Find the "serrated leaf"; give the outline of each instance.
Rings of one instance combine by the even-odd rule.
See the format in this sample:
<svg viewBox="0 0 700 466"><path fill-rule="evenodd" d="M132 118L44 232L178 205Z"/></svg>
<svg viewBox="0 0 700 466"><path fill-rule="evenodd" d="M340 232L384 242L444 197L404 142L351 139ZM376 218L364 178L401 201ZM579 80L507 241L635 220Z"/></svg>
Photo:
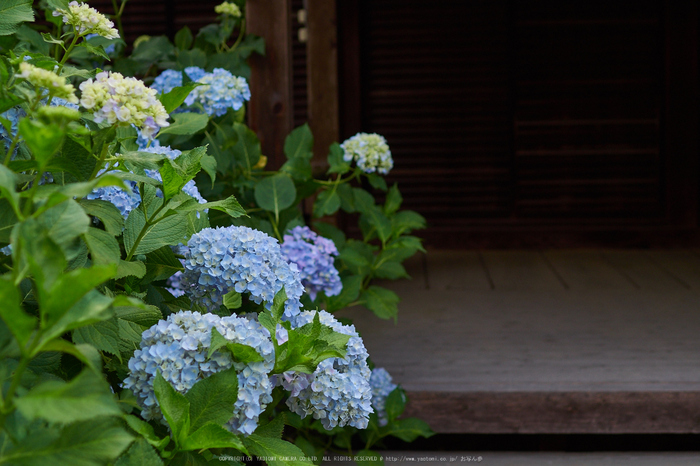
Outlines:
<svg viewBox="0 0 700 466"><path fill-rule="evenodd" d="M109 385L95 372L86 369L68 383L61 381L50 381L42 383L33 388L25 395L15 399L15 403L20 411L26 418L31 420L39 418L52 423L68 424L73 422L86 420L101 416L111 415L116 416L122 412L109 389Z"/></svg>
<svg viewBox="0 0 700 466"><path fill-rule="evenodd" d="M280 439L282 438L285 422L285 416L283 412L265 425L260 426L256 429L255 434L261 437L275 438Z"/></svg>
<svg viewBox="0 0 700 466"><path fill-rule="evenodd" d="M185 241L187 233L187 228L185 215L175 215L169 216L155 223L146 224L143 211L143 206L139 206L139 208L132 210L126 221L126 227L124 233L124 245L128 255L132 255L149 253L167 245L176 245ZM138 244L135 242L140 238Z"/></svg>
<svg viewBox="0 0 700 466"><path fill-rule="evenodd" d="M146 265L140 261L129 261L119 260L118 265L117 272L114 279L119 279L128 276L134 276L138 278L143 278L147 271Z"/></svg>
<svg viewBox="0 0 700 466"><path fill-rule="evenodd" d="M329 165L328 174L337 173L338 175L342 175L348 172L351 168L349 163L343 160L344 151L336 141L330 147L329 156L328 154L327 160Z"/></svg>
<svg viewBox="0 0 700 466"><path fill-rule="evenodd" d="M4 451L2 460L7 464L20 465L51 465L96 466L103 465L115 460L133 441L133 437L127 432L114 420L105 417L83 422L77 422L63 428L57 436L51 426L28 436L14 448Z"/></svg>
<svg viewBox="0 0 700 466"><path fill-rule="evenodd" d="M344 308L358 299L363 279L363 277L359 275L352 275L342 278L343 287L339 295L331 297L328 297L326 304L327 304L327 311L332 312Z"/></svg>
<svg viewBox="0 0 700 466"><path fill-rule="evenodd" d="M131 446L124 455L119 458L115 464L115 466L162 466L163 462L160 457L153 448L149 445L145 439L137 439Z"/></svg>
<svg viewBox="0 0 700 466"><path fill-rule="evenodd" d="M223 296L223 302L224 306L228 309L237 309L241 307L242 303L242 299L241 294L233 290Z"/></svg>
<svg viewBox="0 0 700 466"><path fill-rule="evenodd" d="M257 165L261 155L260 142L255 133L246 126L240 123L234 123L233 127L238 137L236 144L231 149L235 159L240 165L246 169L246 172L250 173L254 166Z"/></svg>
<svg viewBox="0 0 700 466"><path fill-rule="evenodd" d="M426 422L416 418L408 418L406 419L399 419L390 424L387 434L401 439L406 442L411 442L420 436L428 438L435 434Z"/></svg>
<svg viewBox="0 0 700 466"><path fill-rule="evenodd" d="M426 228L426 221L424 217L416 212L408 210L404 210L396 213L391 219L392 232L396 236L418 229L422 229Z"/></svg>
<svg viewBox="0 0 700 466"><path fill-rule="evenodd" d="M185 396L179 393L164 379L158 370L154 382L154 392L160 408L173 434L175 441L179 443L181 437L189 432L190 419L189 416L190 403Z"/></svg>
<svg viewBox="0 0 700 466"><path fill-rule="evenodd" d="M389 190L387 194L384 206L384 213L389 217L399 209L401 205L403 200L397 185L396 182Z"/></svg>
<svg viewBox="0 0 700 466"><path fill-rule="evenodd" d="M220 334L214 326L211 331L211 341L208 353L207 358L211 358L212 354L216 351L227 350L232 356L235 361L247 364L265 360L253 347L246 345L230 341Z"/></svg>
<svg viewBox="0 0 700 466"><path fill-rule="evenodd" d="M37 320L23 311L20 305L20 296L19 291L12 281L0 276L0 301L2 304L0 307L0 316L21 347L25 347L37 324Z"/></svg>
<svg viewBox="0 0 700 466"><path fill-rule="evenodd" d="M312 152L314 139L310 129L307 123L296 128L286 137L284 145L284 152L288 160L291 160L297 158L301 158L309 161L313 156Z"/></svg>
<svg viewBox="0 0 700 466"><path fill-rule="evenodd" d="M360 298L363 302L364 306L371 310L380 318L385 319L396 318L398 311L397 305L400 300L398 296L392 291L375 285L372 285L361 293Z"/></svg>
<svg viewBox="0 0 700 466"><path fill-rule="evenodd" d="M236 369L232 368L216 373L199 381L184 395L189 403L190 434L209 424L214 424L219 427L225 424L232 416L233 409L238 397L238 378Z"/></svg>
<svg viewBox="0 0 700 466"><path fill-rule="evenodd" d="M385 401L385 409L388 419L392 421L400 416L404 412L407 399L404 391L401 387L397 387L391 392L390 392Z"/></svg>
<svg viewBox="0 0 700 466"><path fill-rule="evenodd" d="M242 441L234 434L220 426L215 424L207 424L190 434L182 445L183 450L197 450L215 448L231 448L246 453L248 453Z"/></svg>
<svg viewBox="0 0 700 466"><path fill-rule="evenodd" d="M296 189L293 182L290 177L284 174L278 174L273 176L265 178L256 184L254 192L256 203L263 209L274 213L278 216L279 212L293 205L296 198Z"/></svg>
<svg viewBox="0 0 700 466"><path fill-rule="evenodd" d="M374 275L376 278L389 279L410 278L405 269L401 263L397 261L383 261L374 271Z"/></svg>
<svg viewBox="0 0 700 466"><path fill-rule="evenodd" d="M102 351L110 353L116 356L121 360L120 351L119 325L116 319L113 318L108 320L79 328L73 331L73 341L77 344L89 344Z"/></svg>
<svg viewBox="0 0 700 466"><path fill-rule="evenodd" d="M341 207L341 200L335 189L321 191L319 194L313 205L313 213L314 217L321 217L325 215L332 215Z"/></svg>
<svg viewBox="0 0 700 466"><path fill-rule="evenodd" d="M34 22L34 13L32 9L32 0L4 0L0 5L0 36L14 34L23 22Z"/></svg>
<svg viewBox="0 0 700 466"><path fill-rule="evenodd" d="M205 128L209 120L208 115L188 112L186 113L178 113L171 116L174 122L160 130L159 135L169 134L180 135L193 135Z"/></svg>
<svg viewBox="0 0 700 466"><path fill-rule="evenodd" d="M104 265L115 264L119 262L121 253L118 242L113 235L103 230L91 227L83 237L90 252L93 263L100 265Z"/></svg>
<svg viewBox="0 0 700 466"><path fill-rule="evenodd" d="M181 50L185 50L190 48L192 44L193 40L193 36L191 31L189 27L185 26L175 34L174 41L176 47Z"/></svg>
<svg viewBox="0 0 700 466"><path fill-rule="evenodd" d="M180 87L176 87L166 94L160 94L158 97L168 113L172 113L176 109L183 103L192 90L201 85L202 84L191 82Z"/></svg>
<svg viewBox="0 0 700 466"><path fill-rule="evenodd" d="M379 189L386 192L388 188L386 182L383 177L375 173L371 173L366 175L367 179L371 186L375 188L375 189Z"/></svg>
<svg viewBox="0 0 700 466"><path fill-rule="evenodd" d="M159 449L163 447L169 443L169 437L161 438L155 435L153 426L139 418L133 415L125 415L124 419L129 427L135 432L142 436L149 444Z"/></svg>

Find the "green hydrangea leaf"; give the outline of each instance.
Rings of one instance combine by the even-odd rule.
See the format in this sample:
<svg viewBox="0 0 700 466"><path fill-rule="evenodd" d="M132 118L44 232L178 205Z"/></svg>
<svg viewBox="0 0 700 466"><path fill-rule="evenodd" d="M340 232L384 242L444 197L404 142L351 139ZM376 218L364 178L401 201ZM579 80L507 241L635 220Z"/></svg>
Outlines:
<svg viewBox="0 0 700 466"><path fill-rule="evenodd" d="M102 377L91 370L85 369L76 377L68 383L61 381L50 381L42 383L36 386L23 396L16 399L15 403L22 414L28 419L41 419L54 423L67 424L78 421L82 421L108 415L116 416L122 413L107 383Z"/></svg>
<svg viewBox="0 0 700 466"><path fill-rule="evenodd" d="M73 340L76 344L89 344L102 351L113 354L121 361L120 342L120 331L118 322L116 318L111 319L76 329L72 332Z"/></svg>
<svg viewBox="0 0 700 466"><path fill-rule="evenodd" d="M172 432L176 443L180 443L189 431L190 421L189 412L190 408L190 404L186 397L178 392L164 379L159 371L157 371L154 383L154 390L156 398L163 414Z"/></svg>
<svg viewBox="0 0 700 466"><path fill-rule="evenodd" d="M396 318L398 313L398 307L397 305L400 300L398 296L393 291L374 285L361 292L360 298L363 302L363 305L369 309L380 318L385 319Z"/></svg>
<svg viewBox="0 0 700 466"><path fill-rule="evenodd" d="M4 0L0 6L0 36L9 35L15 33L24 22L34 22L34 13L32 7L32 0Z"/></svg>
<svg viewBox="0 0 700 466"><path fill-rule="evenodd" d="M169 134L180 135L194 135L205 128L209 120L208 115L196 113L178 113L171 116L174 122L160 130L159 135Z"/></svg>
<svg viewBox="0 0 700 466"><path fill-rule="evenodd" d="M254 433L242 440L244 444L250 453L259 457L265 457L266 463L270 466L310 466L313 464L307 459L302 450L293 444L277 438L262 437Z"/></svg>
<svg viewBox="0 0 700 466"><path fill-rule="evenodd" d="M312 153L314 140L310 129L307 123L294 129L287 137L284 144L284 152L288 160L299 158L310 160L313 155Z"/></svg>
<svg viewBox="0 0 700 466"><path fill-rule="evenodd" d="M296 189L293 182L290 177L285 174L279 174L265 178L256 184L254 193L256 201L261 208L274 213L278 216L279 212L293 205L296 198Z"/></svg>
<svg viewBox="0 0 700 466"><path fill-rule="evenodd" d="M145 439L137 439L131 446L126 453L119 458L115 464L115 466L162 466L163 462L160 457L153 448L148 443Z"/></svg>
<svg viewBox="0 0 700 466"><path fill-rule="evenodd" d="M185 395L189 403L190 434L209 424L214 424L219 427L226 423L232 416L233 409L238 397L238 377L235 367L216 373L197 382ZM213 448L209 446L200 448Z"/></svg>
<svg viewBox="0 0 700 466"><path fill-rule="evenodd" d="M321 191L314 203L313 208L313 213L314 217L321 217L325 215L333 215L341 206L341 200L336 190L331 189L329 190Z"/></svg>

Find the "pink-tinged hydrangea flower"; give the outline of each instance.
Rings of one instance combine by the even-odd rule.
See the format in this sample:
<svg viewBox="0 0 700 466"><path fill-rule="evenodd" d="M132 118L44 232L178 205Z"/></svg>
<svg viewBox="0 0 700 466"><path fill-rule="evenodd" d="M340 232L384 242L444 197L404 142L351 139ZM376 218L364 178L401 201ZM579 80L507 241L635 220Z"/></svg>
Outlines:
<svg viewBox="0 0 700 466"><path fill-rule="evenodd" d="M385 405L387 397L393 390L397 388L396 384L392 383L392 376L383 368L376 368L372 370L369 384L370 383L372 394L372 405L378 416L378 422L381 427L388 423L387 415L385 409Z"/></svg>
<svg viewBox="0 0 700 466"><path fill-rule="evenodd" d="M163 127L169 126L168 118L169 116L161 102L157 98L157 91L145 86L143 82L135 78L125 78L120 73L110 72L99 72L94 81L90 79L79 85L82 92L80 103L85 109L93 111L95 122L106 121L111 124L132 124L142 131L145 137L152 137Z"/></svg>
<svg viewBox="0 0 700 466"><path fill-rule="evenodd" d="M301 306L299 299L304 292L296 265L288 263L283 257L277 240L262 232L241 226L228 227L206 228L192 236L186 248L182 248L185 258L183 263L185 270L181 279L182 285L193 300L211 310L217 309L223 304L223 296L233 290L239 293L249 293L251 300L258 304L263 303L269 309L277 292L284 288L288 298L285 304L285 315L289 318L299 313Z"/></svg>
<svg viewBox="0 0 700 466"><path fill-rule="evenodd" d="M147 420L156 419L164 422L153 388L153 384L157 371L179 392L184 394L198 381L234 366L238 374L238 396L231 418L225 426L232 432L249 435L256 429L259 416L272 399L271 394L273 387L268 376L275 363L274 347L268 331L255 320L237 316L221 317L211 314L203 314L181 310L143 332L140 347L128 362L129 376L124 380L123 387L132 390L142 408L141 416ZM228 341L253 347L264 360L250 363L235 362L228 351L215 351L209 359L207 355L211 342L211 331L214 327Z"/></svg>
<svg viewBox="0 0 700 466"><path fill-rule="evenodd" d="M282 253L288 261L296 264L299 269L302 283L312 300L316 299L317 293L322 291L328 296L338 295L342 289L342 283L337 270L334 265L334 257L339 254L332 240L322 237L305 226L297 226L291 230L289 234L284 235L284 241L281 247Z"/></svg>
<svg viewBox="0 0 700 466"><path fill-rule="evenodd" d="M385 138L377 134L359 133L344 141L340 146L344 152L343 159L347 162L355 161L357 166L365 173L372 173L377 172L381 174L387 174L393 167L393 161L389 147Z"/></svg>
<svg viewBox="0 0 700 466"><path fill-rule="evenodd" d="M287 372L277 379L279 384L292 393L287 402L288 408L303 418L309 415L320 420L325 429L330 430L337 426L352 426L362 430L367 427L370 415L373 411L371 403L372 397L370 382L371 373L367 363L368 354L362 341L352 325L343 325L330 314L324 311L319 311L320 323L329 327L335 331L350 336L346 348L347 352L345 358L330 358L321 362L313 374ZM292 327L297 328L312 322L317 311L304 311L292 320Z"/></svg>
<svg viewBox="0 0 700 466"><path fill-rule="evenodd" d="M71 1L68 5L69 9L57 9L51 14L54 16L62 16L64 23L74 27L79 35L96 34L108 39L115 39L120 37L117 29L114 28L114 23L106 18L105 16L93 8L89 7L86 3L79 3L76 1Z"/></svg>

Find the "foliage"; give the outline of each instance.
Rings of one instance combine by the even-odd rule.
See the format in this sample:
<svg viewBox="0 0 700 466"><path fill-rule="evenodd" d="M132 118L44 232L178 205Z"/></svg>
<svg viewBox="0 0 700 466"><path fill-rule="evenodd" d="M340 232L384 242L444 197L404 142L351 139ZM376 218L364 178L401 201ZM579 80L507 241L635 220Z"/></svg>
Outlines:
<svg viewBox="0 0 700 466"><path fill-rule="evenodd" d="M388 187L382 177L367 168L372 160L381 160L380 174L391 168L390 159L354 142L355 155L345 154L337 142L329 148L327 173L314 173L311 166L313 137L307 124L294 130L285 141L286 162L277 170L268 170L257 136L244 124L249 55L264 52L263 39L245 33L244 2L226 3L216 10L220 20L194 34L186 27L177 33L173 44L165 37L139 37L128 56L121 21L126 0L116 2L112 20L84 5L64 0L42 0L40 12L32 10L32 2L12 0L0 9L0 241L2 247L0 293L0 464L150 465L231 462L225 458L265 457L269 464L310 464L327 448L351 449L353 435L365 442L365 452L389 434L407 441L432 434L421 420L400 418L406 398L397 387L371 415L368 355L355 328L338 322L329 312L361 304L381 318L396 318L398 296L373 281L408 277L401 262L423 248L411 231L426 227L422 216L402 209L398 186ZM316 396L306 387L323 376L350 401L362 385L364 404L307 405L304 420L289 409ZM357 217L362 238L351 238L324 220L340 211ZM311 271L306 292L298 271L304 258L322 256L324 266ZM167 89L148 88L160 69L177 81ZM316 232L289 235L298 243L285 249L286 234L311 222ZM50 28L27 25L36 15L46 17ZM372 190L380 191L384 202L376 203ZM325 423L311 418L334 413ZM313 207L305 213L305 199L313 199ZM353 376L360 382L349 384L341 378ZM328 285L328 276L343 284Z"/></svg>

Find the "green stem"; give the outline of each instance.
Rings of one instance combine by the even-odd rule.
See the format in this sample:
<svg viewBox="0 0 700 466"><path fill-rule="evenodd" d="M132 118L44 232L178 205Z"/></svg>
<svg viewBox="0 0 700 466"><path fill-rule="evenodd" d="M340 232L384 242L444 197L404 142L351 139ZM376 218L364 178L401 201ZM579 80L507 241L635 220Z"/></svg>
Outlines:
<svg viewBox="0 0 700 466"><path fill-rule="evenodd" d="M116 0L112 0L113 8L115 12L114 18L116 22L118 31L121 38L125 38L124 37L123 27L121 19L127 0L123 0L118 8Z"/></svg>
<svg viewBox="0 0 700 466"><path fill-rule="evenodd" d="M58 70L56 74L60 75L61 70L68 59L72 51L76 45L81 36L74 27L74 35L73 40L60 61Z"/></svg>
<svg viewBox="0 0 700 466"><path fill-rule="evenodd" d="M158 223L158 220L151 222L151 220L157 216L161 212L165 205L165 201L153 214L149 219L146 213L146 208L143 209L144 213L145 223L139 234L136 239L130 251L125 260L130 261L133 257L140 243L150 227ZM142 207L144 204L142 198ZM143 192L143 187L140 191Z"/></svg>
<svg viewBox="0 0 700 466"><path fill-rule="evenodd" d="M103 168L107 153L108 149L108 145L105 143L103 147L97 162L89 179L90 180L94 180L101 168Z"/></svg>
<svg viewBox="0 0 700 466"><path fill-rule="evenodd" d="M28 198L24 207L24 215L27 216L31 215L33 206L33 199L37 191L42 174L43 170L39 169L36 174L35 178L31 187L28 193Z"/></svg>
<svg viewBox="0 0 700 466"><path fill-rule="evenodd" d="M241 26L238 37L234 43L228 50L231 51L235 50L237 47L241 42L245 34L245 19L241 19Z"/></svg>
<svg viewBox="0 0 700 466"><path fill-rule="evenodd" d="M272 213L268 211L268 216L272 225L276 236L280 243L284 241L280 233L278 228L279 216L277 212L276 213L276 218L277 219L273 218Z"/></svg>
<svg viewBox="0 0 700 466"><path fill-rule="evenodd" d="M18 143L19 139L19 132L16 132L18 133L14 136L9 149L5 158L4 163L7 166L11 160L12 155Z"/></svg>

